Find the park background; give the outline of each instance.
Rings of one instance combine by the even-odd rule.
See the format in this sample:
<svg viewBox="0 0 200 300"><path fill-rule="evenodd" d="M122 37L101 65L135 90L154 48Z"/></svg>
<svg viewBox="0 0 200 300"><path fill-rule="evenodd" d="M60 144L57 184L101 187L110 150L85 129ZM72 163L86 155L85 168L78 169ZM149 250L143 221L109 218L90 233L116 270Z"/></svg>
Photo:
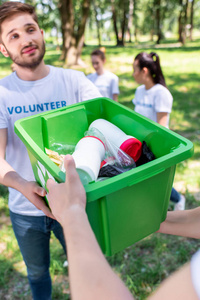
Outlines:
<svg viewBox="0 0 200 300"><path fill-rule="evenodd" d="M200 1L193 0L126 0L122 1L116 0L107 1L93 0L74 1L70 0L57 1L44 0L46 1L25 1L31 4L35 5L38 13L40 26L45 29L46 48L45 63L60 67L67 67L82 71L87 75L93 71L90 60L90 53L101 46L106 49L106 68L118 76L120 89L119 102L129 108L134 109L132 102L137 86L132 76L132 65L135 55L142 51L150 52L154 51L159 54L167 85L174 98L173 107L170 119L170 129L192 141L194 145L194 153L193 157L177 165L174 186L177 190L186 196L186 209L192 208L200 205L200 71ZM200 241L186 238L155 233L140 241L108 259L115 272L121 277L136 299L144 299L158 286L161 281L191 258L192 254L200 247ZM8 194L6 188L0 185L0 299L31 299L29 287L26 275L26 269L16 242L10 221L7 202ZM68 269L62 267L65 257L56 239L52 235L51 244L51 264L50 268L53 282L53 299L70 299L68 276ZM11 71L11 61L0 54L0 78L9 75ZM66 31L66 24L70 25L70 30ZM173 209L172 203L168 209ZM71 55L72 51L77 55Z"/></svg>

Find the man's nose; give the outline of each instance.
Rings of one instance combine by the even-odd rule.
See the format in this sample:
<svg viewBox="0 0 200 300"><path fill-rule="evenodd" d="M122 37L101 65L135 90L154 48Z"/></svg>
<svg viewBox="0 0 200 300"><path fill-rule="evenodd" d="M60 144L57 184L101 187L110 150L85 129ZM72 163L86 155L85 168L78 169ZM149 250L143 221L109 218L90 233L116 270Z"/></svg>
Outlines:
<svg viewBox="0 0 200 300"><path fill-rule="evenodd" d="M31 39L30 35L25 34L22 39L22 46L25 46L33 44L32 43L32 37Z"/></svg>

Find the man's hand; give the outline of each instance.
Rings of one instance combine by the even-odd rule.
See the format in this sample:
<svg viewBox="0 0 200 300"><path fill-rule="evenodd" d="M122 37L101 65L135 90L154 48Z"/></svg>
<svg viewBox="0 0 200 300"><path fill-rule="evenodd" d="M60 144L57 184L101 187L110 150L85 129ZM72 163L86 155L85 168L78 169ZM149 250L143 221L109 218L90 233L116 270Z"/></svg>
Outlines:
<svg viewBox="0 0 200 300"><path fill-rule="evenodd" d="M86 196L84 188L79 178L79 176L75 168L75 164L73 159L70 155L66 155L64 160L64 164L66 172L66 178L65 183L58 184L51 179L47 180L47 188L49 191L48 198L49 204L56 219L62 224L62 220L64 220L66 215L69 210L74 209L78 209L85 210L86 202Z"/></svg>
<svg viewBox="0 0 200 300"><path fill-rule="evenodd" d="M51 218L55 219L55 218L48 207L47 206L43 198L46 194L46 190L42 187L37 184L36 182L32 181L26 181L24 184L24 188L23 195L34 205L38 208L38 209L43 211L45 215Z"/></svg>

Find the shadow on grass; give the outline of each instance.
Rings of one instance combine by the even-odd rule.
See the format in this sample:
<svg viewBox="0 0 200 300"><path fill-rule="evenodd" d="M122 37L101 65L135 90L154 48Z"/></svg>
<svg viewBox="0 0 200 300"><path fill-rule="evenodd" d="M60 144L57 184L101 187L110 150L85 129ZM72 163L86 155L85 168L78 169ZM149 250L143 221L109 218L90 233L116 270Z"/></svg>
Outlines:
<svg viewBox="0 0 200 300"><path fill-rule="evenodd" d="M27 276L18 271L19 270L25 271L25 266L22 260L19 250L18 245L14 250L14 247L11 248L4 243L0 243L0 251L2 252L0 255L0 299L4 300L8 299L17 300L32 300L31 292ZM52 281L52 299L59 300L66 300L70 299L69 285L67 268L63 268L62 266L65 256L59 251L55 247L54 251L51 251L51 264L50 268ZM61 257L63 258L61 262ZM0 220L2 216L1 214Z"/></svg>
<svg viewBox="0 0 200 300"><path fill-rule="evenodd" d="M28 280L26 276L24 276L20 273L14 268L12 260L10 261L9 259L3 258L1 255L0 262L1 267L0 270L0 299L9 299L16 300L20 299L25 300L30 300L32 299L29 285ZM14 258L14 253L13 256Z"/></svg>
<svg viewBox="0 0 200 300"><path fill-rule="evenodd" d="M158 46L155 42L147 41L136 43L126 43L124 47L123 46L103 45L101 46L106 48L106 54L111 55L120 55L118 54L134 55L139 52L144 51L149 51L147 52L154 51L162 51L179 52L177 53L184 52L191 52L196 51L200 49L200 45L196 45L199 41L200 40L196 40L193 42L186 43L186 45L179 45L177 40L163 40ZM83 48L82 56L83 55L84 56L90 54L94 49L98 49L100 47L97 45L87 45L87 46Z"/></svg>
<svg viewBox="0 0 200 300"><path fill-rule="evenodd" d="M190 260L192 255L197 251L200 246L200 241L198 240L156 233L153 234L138 242L121 252L108 259L114 270L118 272L122 275L122 278L133 295L139 300L144 299L166 278L185 263Z"/></svg>
<svg viewBox="0 0 200 300"><path fill-rule="evenodd" d="M190 74L186 74L174 75L170 76L170 80L174 82L168 86L172 94L174 99L173 104L173 113L177 113L182 114L183 121L187 121L190 125L190 126L184 130L186 131L199 130L200 126L200 92L199 75L195 73Z"/></svg>

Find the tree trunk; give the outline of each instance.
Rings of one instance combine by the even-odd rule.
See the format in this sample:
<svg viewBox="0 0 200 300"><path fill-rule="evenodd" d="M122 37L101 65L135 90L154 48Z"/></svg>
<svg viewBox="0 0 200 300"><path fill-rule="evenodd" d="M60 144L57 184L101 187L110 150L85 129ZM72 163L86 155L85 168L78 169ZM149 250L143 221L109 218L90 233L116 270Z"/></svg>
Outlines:
<svg viewBox="0 0 200 300"><path fill-rule="evenodd" d="M131 29L133 24L133 20L134 4L134 0L130 0L129 5L129 14L128 25L127 29L129 37L129 38L128 42L130 43L132 42L131 35Z"/></svg>
<svg viewBox="0 0 200 300"><path fill-rule="evenodd" d="M63 41L63 45L62 50L61 59L65 59L67 55L68 49L70 48L72 36L73 28L74 24L74 20L73 16L74 14L72 0L68 0L66 1L60 0L59 11L60 11L61 21L61 28Z"/></svg>
<svg viewBox="0 0 200 300"><path fill-rule="evenodd" d="M161 29L161 11L160 13L161 5L161 0L157 0L155 1L156 5L156 24L157 38L157 42L155 43L159 44L162 36Z"/></svg>
<svg viewBox="0 0 200 300"><path fill-rule="evenodd" d="M186 0L186 4L183 4L183 0L179 0L181 1L179 2L181 7L178 20L178 23L179 27L178 25L179 40L183 45L185 44L186 36L186 29L187 17L188 1L189 0Z"/></svg>
<svg viewBox="0 0 200 300"><path fill-rule="evenodd" d="M180 2L181 9L180 10L178 18L178 33L179 39L178 37L179 42L183 43L183 39L182 32L183 31L182 26L183 28L182 19L182 13L183 9L182 7L183 5L182 0L178 1Z"/></svg>
<svg viewBox="0 0 200 300"><path fill-rule="evenodd" d="M186 41L187 35L187 30L186 32L187 28L186 28L188 17L188 0L186 0L184 12L184 37Z"/></svg>
<svg viewBox="0 0 200 300"><path fill-rule="evenodd" d="M190 21L190 35L189 38L191 42L193 39L193 26L194 12L194 4L195 0L192 0L191 2L191 6Z"/></svg>
<svg viewBox="0 0 200 300"><path fill-rule="evenodd" d="M117 17L116 13L114 0L111 0L111 1L112 17L114 30L116 38L117 44L118 46L119 44L119 38L117 24Z"/></svg>
<svg viewBox="0 0 200 300"><path fill-rule="evenodd" d="M135 42L137 42L137 34L138 30L137 21L136 8L137 10L136 4L136 0L133 0L133 5L134 9L133 13L134 21L134 32Z"/></svg>
<svg viewBox="0 0 200 300"><path fill-rule="evenodd" d="M121 22L121 30L122 34L121 39L121 45L124 46L125 30L126 32L127 23L126 12L127 14L126 7L126 1L124 0L123 3L123 18Z"/></svg>
<svg viewBox="0 0 200 300"><path fill-rule="evenodd" d="M92 0L92 2L94 9L95 13L95 17L97 29L97 34L99 47L101 47L101 35L100 30L101 32L100 27L101 29L100 23L98 19L98 15L97 8L95 1L96 0Z"/></svg>
<svg viewBox="0 0 200 300"><path fill-rule="evenodd" d="M127 26L127 17L129 4L129 0L125 0L120 3L121 4L122 4L121 12L122 14L121 22L119 22L121 26L120 36L117 26L117 14L115 8L115 0L111 0L112 14L113 24L116 37L117 42L117 46L124 46L124 38ZM117 8L120 10L120 7Z"/></svg>
<svg viewBox="0 0 200 300"><path fill-rule="evenodd" d="M83 0L82 11L80 14L80 23L76 26L77 30L75 30L74 10L73 5L73 0L60 0L60 4L59 8L61 17L62 28L63 40L63 47L62 51L61 58L65 60L65 65L68 66L79 64L84 64L81 60L81 53L84 42L84 33L87 19L89 14L90 0Z"/></svg>

